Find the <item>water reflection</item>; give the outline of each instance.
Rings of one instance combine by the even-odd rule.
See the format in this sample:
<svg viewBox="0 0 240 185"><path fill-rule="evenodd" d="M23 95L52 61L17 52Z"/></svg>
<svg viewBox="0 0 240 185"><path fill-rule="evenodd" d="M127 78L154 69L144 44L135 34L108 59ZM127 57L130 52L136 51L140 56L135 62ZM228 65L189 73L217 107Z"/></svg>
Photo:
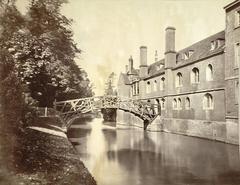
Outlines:
<svg viewBox="0 0 240 185"><path fill-rule="evenodd" d="M97 181L99 185L189 185L211 185L215 184L220 185L235 185L240 184L240 168L238 151L238 147L217 142L171 134L158 132L144 132L140 129L133 128L121 129L114 129L108 126L102 124L101 119L96 119L86 123L72 129L76 129L79 131L70 132L68 137L77 137L76 133L79 133L78 140L79 143L76 147L82 159Z"/></svg>

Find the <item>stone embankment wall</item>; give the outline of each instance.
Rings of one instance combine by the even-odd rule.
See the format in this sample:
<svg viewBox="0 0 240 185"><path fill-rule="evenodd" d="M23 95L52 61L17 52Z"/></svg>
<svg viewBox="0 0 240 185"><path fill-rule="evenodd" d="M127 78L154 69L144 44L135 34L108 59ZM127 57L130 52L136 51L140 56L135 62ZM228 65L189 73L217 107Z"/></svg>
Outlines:
<svg viewBox="0 0 240 185"><path fill-rule="evenodd" d="M147 128L148 131L159 131L168 132L176 134L180 134L184 135L197 137L224 142L232 144L239 144L238 137L238 125L236 120L228 120L225 122L216 121L198 120L181 119L157 117ZM118 124L125 124L139 127L143 128L143 120L128 112L125 112L121 110L117 110L117 120Z"/></svg>

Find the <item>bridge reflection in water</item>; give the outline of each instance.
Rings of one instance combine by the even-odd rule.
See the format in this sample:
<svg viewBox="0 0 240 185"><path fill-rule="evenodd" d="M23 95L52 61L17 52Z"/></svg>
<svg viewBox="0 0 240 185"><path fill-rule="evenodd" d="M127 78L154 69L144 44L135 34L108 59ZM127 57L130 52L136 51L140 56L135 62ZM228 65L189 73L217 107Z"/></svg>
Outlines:
<svg viewBox="0 0 240 185"><path fill-rule="evenodd" d="M94 120L73 125L69 132L69 136L75 143L81 158L84 162L97 181L99 185L236 185L240 184L240 164L238 148L237 146L196 138L159 132L145 132L136 128L120 128L114 129L108 126L103 125L101 119L94 119Z"/></svg>

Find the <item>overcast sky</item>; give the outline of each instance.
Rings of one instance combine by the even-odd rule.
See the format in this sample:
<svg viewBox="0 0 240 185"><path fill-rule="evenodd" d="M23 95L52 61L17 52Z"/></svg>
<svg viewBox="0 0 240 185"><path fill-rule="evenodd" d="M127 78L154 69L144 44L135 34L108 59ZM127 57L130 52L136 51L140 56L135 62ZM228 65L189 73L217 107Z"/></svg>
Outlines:
<svg viewBox="0 0 240 185"><path fill-rule="evenodd" d="M134 62L134 67L138 69L139 63L139 48L142 44L148 47L148 64L154 63L154 51L158 51L159 58L163 58L165 42L165 28L168 26L174 26L176 29L176 49L179 50L220 31L224 30L225 26L225 13L223 7L234 0L69 0L69 3L64 5L62 12L68 17L74 20L72 28L74 32L74 38L78 45L83 51L80 58L76 60L80 67L85 69L94 85L94 90L97 95L102 95L104 88L104 83L110 73L114 72L118 74L125 71L125 66L128 62L129 55L132 55ZM24 12L27 4L27 0L18 0L17 5L20 10ZM116 80L119 78L116 75Z"/></svg>

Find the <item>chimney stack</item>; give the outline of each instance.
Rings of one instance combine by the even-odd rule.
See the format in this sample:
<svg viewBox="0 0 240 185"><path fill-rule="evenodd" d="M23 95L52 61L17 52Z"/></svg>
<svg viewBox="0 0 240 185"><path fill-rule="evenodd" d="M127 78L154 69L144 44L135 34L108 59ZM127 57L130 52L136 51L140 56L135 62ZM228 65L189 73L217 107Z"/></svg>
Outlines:
<svg viewBox="0 0 240 185"><path fill-rule="evenodd" d="M165 68L167 69L169 68L173 68L175 64L176 60L175 42L175 30L177 30L173 27L167 27L165 31L166 31L165 40Z"/></svg>
<svg viewBox="0 0 240 185"><path fill-rule="evenodd" d="M133 70L133 61L132 56L130 56L129 61L129 73L132 74Z"/></svg>
<svg viewBox="0 0 240 185"><path fill-rule="evenodd" d="M147 58L147 47L145 46L141 46L140 49L140 77L143 78L147 76L148 74Z"/></svg>
<svg viewBox="0 0 240 185"><path fill-rule="evenodd" d="M165 54L169 52L175 52L175 30L177 30L173 27L167 27L166 30L165 46Z"/></svg>
<svg viewBox="0 0 240 185"><path fill-rule="evenodd" d="M147 47L145 46L141 46L140 49L140 67L143 66L147 66Z"/></svg>

